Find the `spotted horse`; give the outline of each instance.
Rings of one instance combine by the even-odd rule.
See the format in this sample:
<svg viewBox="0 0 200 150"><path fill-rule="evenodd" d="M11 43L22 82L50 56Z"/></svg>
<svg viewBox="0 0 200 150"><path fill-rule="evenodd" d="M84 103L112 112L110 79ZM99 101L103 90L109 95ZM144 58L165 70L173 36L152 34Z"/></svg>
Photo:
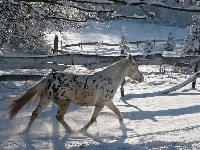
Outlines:
<svg viewBox="0 0 200 150"><path fill-rule="evenodd" d="M37 107L33 112L29 122L27 126L21 133L21 134L25 133L29 131L33 122L44 109L53 101L57 105L58 109L56 116L56 118L65 128L67 132L72 132L71 127L64 121L64 116L70 104L71 103L84 106L95 106L94 111L90 120L85 126L80 129L80 131L86 130L95 122L97 117L103 108L106 106L115 113L118 118L120 123L124 123L120 112L114 104L112 100L117 90L125 77L126 76L130 77L130 78L139 82L143 82L144 78L142 74L139 70L137 65L130 54L128 57L113 64L103 70L90 75L82 75L63 73L60 72L52 73L43 78L36 84L16 100L12 100L9 105L9 118L12 119L16 116L19 110L26 105L31 102L32 99L39 97L40 99L39 103Z"/></svg>

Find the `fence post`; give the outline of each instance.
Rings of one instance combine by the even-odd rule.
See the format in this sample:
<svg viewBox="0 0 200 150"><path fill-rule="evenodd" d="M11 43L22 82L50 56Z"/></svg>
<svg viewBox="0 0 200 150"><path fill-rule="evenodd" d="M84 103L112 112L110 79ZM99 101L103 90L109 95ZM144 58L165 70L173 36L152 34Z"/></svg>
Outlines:
<svg viewBox="0 0 200 150"><path fill-rule="evenodd" d="M53 54L57 54L58 52L58 35L55 35L54 41L54 45ZM58 122L53 121L53 130L52 128L53 132L54 133L58 133L59 131L59 126ZM52 112L56 112L57 110L57 109L56 105L52 102ZM56 72L56 70L52 69L52 73ZM55 118L55 116L52 116L52 120L56 119ZM55 147L55 142L54 145Z"/></svg>
<svg viewBox="0 0 200 150"><path fill-rule="evenodd" d="M121 93L121 97L124 97L124 87L123 87L125 83L125 78L121 84L121 88L120 89ZM125 51L125 50L121 50L121 54L126 54L124 53Z"/></svg>
<svg viewBox="0 0 200 150"><path fill-rule="evenodd" d="M62 51L62 39L60 43L61 45L61 53Z"/></svg>
<svg viewBox="0 0 200 150"><path fill-rule="evenodd" d="M125 54L125 49L123 49L125 48L121 49L121 53L119 54Z"/></svg>
<svg viewBox="0 0 200 150"><path fill-rule="evenodd" d="M54 41L54 45L53 54L58 53L58 35L55 35Z"/></svg>
<svg viewBox="0 0 200 150"><path fill-rule="evenodd" d="M123 87L125 83L125 79L124 79L121 85L120 92L121 90L121 97L124 97L124 87Z"/></svg>
<svg viewBox="0 0 200 150"><path fill-rule="evenodd" d="M195 78L192 83L192 88L195 89L196 83L196 78ZM195 74L198 70L198 65L199 61L198 61L195 66L194 71Z"/></svg>
<svg viewBox="0 0 200 150"><path fill-rule="evenodd" d="M58 35L55 35L54 42L53 54L58 54ZM57 70L52 69L52 73L56 71ZM54 62L53 61L53 63L54 63Z"/></svg>
<svg viewBox="0 0 200 150"><path fill-rule="evenodd" d="M82 52L82 40L80 44L81 50Z"/></svg>
<svg viewBox="0 0 200 150"><path fill-rule="evenodd" d="M137 40L136 42L137 48L139 44L139 43Z"/></svg>

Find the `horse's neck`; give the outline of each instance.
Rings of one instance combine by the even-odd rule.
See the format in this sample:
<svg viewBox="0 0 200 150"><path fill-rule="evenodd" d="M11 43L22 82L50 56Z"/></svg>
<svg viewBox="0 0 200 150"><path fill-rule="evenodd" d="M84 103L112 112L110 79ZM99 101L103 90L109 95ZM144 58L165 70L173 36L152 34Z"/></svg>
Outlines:
<svg viewBox="0 0 200 150"><path fill-rule="evenodd" d="M128 69L128 60L123 60L121 61L116 63L110 66L101 72L103 74L108 75L112 78L114 82L114 86L116 86L118 88L120 84L121 84L125 77Z"/></svg>

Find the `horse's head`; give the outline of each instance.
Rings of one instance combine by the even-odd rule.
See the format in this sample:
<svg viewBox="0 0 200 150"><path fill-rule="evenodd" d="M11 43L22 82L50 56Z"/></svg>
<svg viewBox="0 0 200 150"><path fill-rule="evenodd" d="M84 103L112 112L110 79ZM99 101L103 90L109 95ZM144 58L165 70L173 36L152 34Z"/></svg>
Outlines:
<svg viewBox="0 0 200 150"><path fill-rule="evenodd" d="M144 76L143 75L138 68L138 66L132 58L132 57L130 54L127 59L129 59L130 63L131 63L130 68L128 71L128 72L127 76L133 80L137 80L139 82L143 82L144 80Z"/></svg>

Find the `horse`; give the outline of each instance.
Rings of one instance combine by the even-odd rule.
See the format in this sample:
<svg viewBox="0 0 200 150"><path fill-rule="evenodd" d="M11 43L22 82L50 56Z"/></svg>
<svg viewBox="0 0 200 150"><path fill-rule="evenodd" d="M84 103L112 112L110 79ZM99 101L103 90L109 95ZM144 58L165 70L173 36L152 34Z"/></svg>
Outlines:
<svg viewBox="0 0 200 150"><path fill-rule="evenodd" d="M21 133L21 134L25 133L29 131L34 121L43 110L53 101L57 105L58 109L56 116L56 118L64 127L67 132L73 132L70 126L64 121L64 116L70 104L71 103L83 106L93 106L95 107L90 121L81 128L80 131L85 131L95 122L97 117L100 113L102 109L106 106L117 116L120 124L124 122L123 121L122 116L119 110L112 101L115 94L120 85L123 81L126 76L130 77L130 78L139 82L143 82L144 78L143 74L141 73L131 55L109 66L105 69L88 75L81 75L59 72L51 73L44 77L20 97L17 99L11 101L9 105L9 111L8 113L10 121L15 117L20 109L31 102L34 98L35 99L39 97L40 101L36 109L32 113L31 117L27 126Z"/></svg>

